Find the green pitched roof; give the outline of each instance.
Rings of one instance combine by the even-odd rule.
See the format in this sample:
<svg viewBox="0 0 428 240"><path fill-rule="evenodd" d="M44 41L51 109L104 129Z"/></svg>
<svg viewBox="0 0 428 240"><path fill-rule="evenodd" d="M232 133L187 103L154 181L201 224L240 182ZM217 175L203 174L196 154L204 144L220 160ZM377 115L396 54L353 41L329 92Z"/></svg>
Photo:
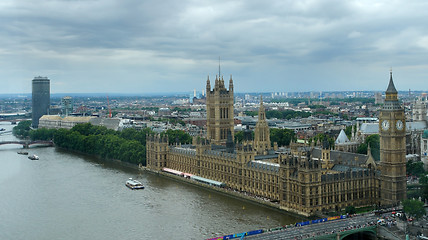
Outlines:
<svg viewBox="0 0 428 240"><path fill-rule="evenodd" d="M424 130L423 137L424 138L428 138L428 130Z"/></svg>

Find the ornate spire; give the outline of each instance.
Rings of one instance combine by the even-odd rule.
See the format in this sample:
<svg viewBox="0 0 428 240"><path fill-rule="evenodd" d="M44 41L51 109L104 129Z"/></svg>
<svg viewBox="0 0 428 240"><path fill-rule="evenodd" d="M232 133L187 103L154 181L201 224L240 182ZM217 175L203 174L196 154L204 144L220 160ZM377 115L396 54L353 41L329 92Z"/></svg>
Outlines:
<svg viewBox="0 0 428 240"><path fill-rule="evenodd" d="M328 140L327 137L325 137L322 144L322 148L327 150L330 149L330 145Z"/></svg>
<svg viewBox="0 0 428 240"><path fill-rule="evenodd" d="M397 93L397 91L394 85L393 81L392 72L392 68L390 71L390 79L388 87L386 91L386 93Z"/></svg>
<svg viewBox="0 0 428 240"><path fill-rule="evenodd" d="M260 97L260 103L259 112L258 117L259 115L259 121L261 120L265 120L265 108L264 110L262 95Z"/></svg>
<svg viewBox="0 0 428 240"><path fill-rule="evenodd" d="M370 157L368 158L372 157L371 149L370 144L369 142L367 145L367 155Z"/></svg>
<svg viewBox="0 0 428 240"><path fill-rule="evenodd" d="M398 101L398 93L394 85L392 75L392 69L390 72L390 79L388 87L385 93L386 96L385 101Z"/></svg>
<svg viewBox="0 0 428 240"><path fill-rule="evenodd" d="M220 66L220 55L219 57L219 79L221 75Z"/></svg>
<svg viewBox="0 0 428 240"><path fill-rule="evenodd" d="M264 109L262 96L261 95L260 102L260 106L258 116L258 122L257 122L254 134L254 146L258 154L267 154L267 151L271 149L271 145L269 133L269 128L265 115L265 109Z"/></svg>

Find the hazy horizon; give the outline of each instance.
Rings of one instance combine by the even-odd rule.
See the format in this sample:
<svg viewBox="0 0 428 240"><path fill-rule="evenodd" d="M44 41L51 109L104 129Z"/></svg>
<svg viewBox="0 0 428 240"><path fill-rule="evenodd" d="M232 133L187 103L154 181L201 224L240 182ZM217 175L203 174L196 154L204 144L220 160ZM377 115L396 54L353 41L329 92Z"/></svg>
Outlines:
<svg viewBox="0 0 428 240"><path fill-rule="evenodd" d="M171 97L176 96L185 97L189 97L190 94L193 94L193 90L188 92L165 92L143 93L51 93L51 98L60 98L65 96L80 97L136 97L160 97L164 96ZM383 94L386 91L368 90L358 90L360 91L352 90L345 90L343 91L322 91L323 94L328 93L342 93L365 92L369 92L374 93L379 92ZM28 93L0 93L0 98L15 97L26 97L31 98L32 92ZM258 94L269 95L276 92L235 92L235 97L241 95L249 94L253 95ZM320 91L301 91L299 92L285 92L283 93L295 94L300 93L304 94L311 93L320 93ZM428 91L411 90L412 95L419 95L427 92ZM409 90L398 90L399 95L408 95ZM287 97L278 95L276 98L295 98L293 97ZM202 91L197 91L199 96L199 94ZM318 99L316 98L310 98L313 99ZM281 93L280 91L276 93Z"/></svg>

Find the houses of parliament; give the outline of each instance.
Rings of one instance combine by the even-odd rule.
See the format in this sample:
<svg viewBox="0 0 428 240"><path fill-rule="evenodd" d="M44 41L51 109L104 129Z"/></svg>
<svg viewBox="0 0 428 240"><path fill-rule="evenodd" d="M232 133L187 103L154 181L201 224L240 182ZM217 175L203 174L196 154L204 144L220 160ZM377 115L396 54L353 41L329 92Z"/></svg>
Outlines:
<svg viewBox="0 0 428 240"><path fill-rule="evenodd" d="M234 95L233 81L231 76L228 90L222 77L216 77L213 89L208 77L206 84L207 134L204 138L195 136L191 145L172 144L158 135L148 136L146 148L147 160L147 168L158 171L168 168L224 183L229 188L268 199L279 204L281 209L303 215L308 216L321 212L337 211L348 206L358 207L379 205L386 206L396 205L406 198L406 168L405 121L404 108L400 105L391 72L386 94L385 103L380 111L379 123L380 131L380 161L376 163L370 153L366 155L334 150L326 141L317 147L292 142L287 150L279 151L276 143L271 143L262 98L260 104L254 138L245 140L240 145L233 142L234 128L234 111L233 107Z"/></svg>

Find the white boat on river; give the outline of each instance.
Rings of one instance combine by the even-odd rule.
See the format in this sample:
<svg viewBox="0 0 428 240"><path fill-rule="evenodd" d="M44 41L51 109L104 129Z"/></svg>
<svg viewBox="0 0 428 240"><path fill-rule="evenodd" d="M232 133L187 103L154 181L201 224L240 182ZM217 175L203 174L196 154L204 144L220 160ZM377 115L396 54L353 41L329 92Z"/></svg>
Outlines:
<svg viewBox="0 0 428 240"><path fill-rule="evenodd" d="M32 155L28 157L30 160L39 160L39 157L36 155Z"/></svg>
<svg viewBox="0 0 428 240"><path fill-rule="evenodd" d="M132 178L128 178L130 179L126 181L125 185L131 189L144 189L144 185L140 182L136 180L133 180Z"/></svg>

